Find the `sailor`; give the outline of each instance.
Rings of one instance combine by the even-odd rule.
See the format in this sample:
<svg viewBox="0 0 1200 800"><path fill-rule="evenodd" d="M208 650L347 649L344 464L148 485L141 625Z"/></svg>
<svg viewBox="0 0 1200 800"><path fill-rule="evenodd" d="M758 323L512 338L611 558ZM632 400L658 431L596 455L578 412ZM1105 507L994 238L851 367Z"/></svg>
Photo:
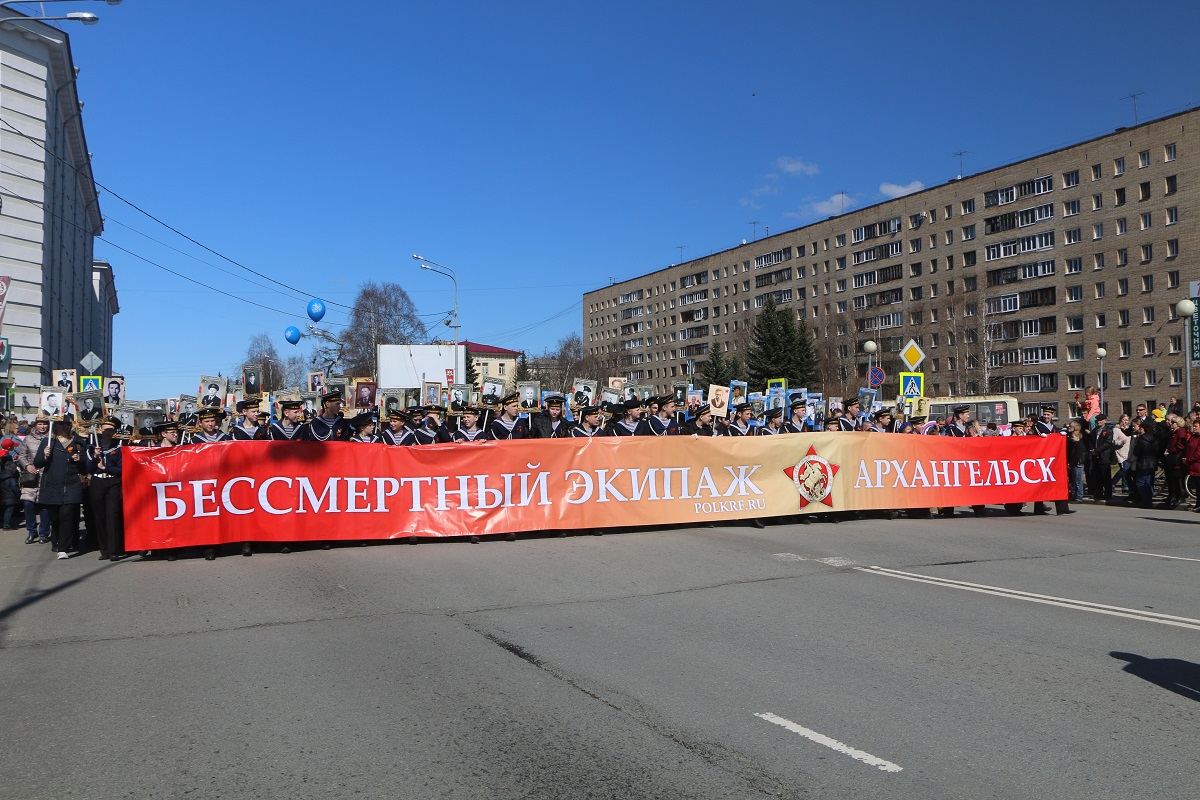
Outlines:
<svg viewBox="0 0 1200 800"><path fill-rule="evenodd" d="M463 406L459 424L453 435L453 441L480 442L490 440L491 436L488 430L480 428L478 424L481 412L478 407L468 405Z"/></svg>
<svg viewBox="0 0 1200 800"><path fill-rule="evenodd" d="M653 414L646 420L655 436L676 435L680 432L676 416L676 403L673 393L655 399L653 402L658 412Z"/></svg>
<svg viewBox="0 0 1200 800"><path fill-rule="evenodd" d="M766 411L764 424L757 429L756 435L774 435L783 433L782 420L783 408L774 408Z"/></svg>
<svg viewBox="0 0 1200 800"><path fill-rule="evenodd" d="M649 425L642 417L642 401L636 397L625 401L622 406L623 413L621 418L610 421L609 428L614 436L649 436L654 435Z"/></svg>
<svg viewBox="0 0 1200 800"><path fill-rule="evenodd" d="M577 438L588 438L611 435L604 427L601 422L600 406L592 405L580 408L578 412L579 420L571 429L570 436Z"/></svg>
<svg viewBox="0 0 1200 800"><path fill-rule="evenodd" d="M122 498L121 477L122 473L121 442L115 437L119 421L110 417L100 419L99 434L92 439L86 452L86 471L91 476L86 490L91 512L89 523L96 525L95 538L101 560L118 560L124 553Z"/></svg>
<svg viewBox="0 0 1200 800"><path fill-rule="evenodd" d="M570 427L564 418L564 413L565 398L560 395L551 395L545 399L545 411L530 416L532 438L565 438L569 436Z"/></svg>
<svg viewBox="0 0 1200 800"><path fill-rule="evenodd" d="M349 424L341 415L343 397L340 390L335 389L326 393L321 399L321 413L314 417L308 424L311 439L317 441L348 441L353 434L353 430Z"/></svg>
<svg viewBox="0 0 1200 800"><path fill-rule="evenodd" d="M969 435L967 430L971 407L964 405L952 409L953 423L947 426L945 435L955 438L967 438ZM939 516L949 517L954 515L954 507L939 507ZM986 510L985 505L974 505L972 508L976 516L986 516Z"/></svg>
<svg viewBox="0 0 1200 800"><path fill-rule="evenodd" d="M412 429L409 424L409 415L404 411L394 408L387 412L387 422L388 426L382 433L380 438L383 443L392 446L411 445L415 444L415 437Z"/></svg>
<svg viewBox="0 0 1200 800"><path fill-rule="evenodd" d="M716 428L713 421L713 413L709 404L702 404L694 409L693 417L685 423L681 430L682 435L691 435L701 437L713 437L721 435Z"/></svg>
<svg viewBox="0 0 1200 800"><path fill-rule="evenodd" d="M442 421L442 416L446 413L446 408L435 403L424 407L424 418L414 430L417 444L425 445L430 444L451 442L452 438L448 429Z"/></svg>
<svg viewBox="0 0 1200 800"><path fill-rule="evenodd" d="M1041 418L1033 424L1030 434L1043 438L1054 435L1058 435L1060 431L1054 424L1054 417L1057 411L1056 407L1048 405L1041 408ZM1075 510L1070 508L1067 500L1054 500L1056 515L1075 513ZM1049 510L1045 502L1039 501L1034 504L1034 515L1048 515ZM1143 407L1139 406L1139 411L1144 411Z"/></svg>
<svg viewBox="0 0 1200 800"><path fill-rule="evenodd" d="M727 429L726 435L731 436L749 436L753 435L753 431L750 425L750 421L753 415L753 408L751 404L747 402L738 404L734 408L734 416Z"/></svg>
<svg viewBox="0 0 1200 800"><path fill-rule="evenodd" d="M242 414L242 418L240 422L232 427L230 433L231 439L235 441L253 441L264 440L268 438L266 427L259 424L259 417L260 411L258 398L249 398L238 402L236 407L238 412Z"/></svg>
<svg viewBox="0 0 1200 800"><path fill-rule="evenodd" d="M844 431L853 431L857 430L859 426L857 418L860 412L860 401L855 396L846 400L844 415L838 419L839 430Z"/></svg>
<svg viewBox="0 0 1200 800"><path fill-rule="evenodd" d="M177 421L165 421L154 426L153 431L158 441L156 446L160 448L177 446L180 442L180 433L181 423Z"/></svg>
<svg viewBox="0 0 1200 800"><path fill-rule="evenodd" d="M267 430L267 439L274 441L303 441L309 439L309 432L307 426L300 421L303 403L301 400L285 400L280 403L280 419L270 424Z"/></svg>
<svg viewBox="0 0 1200 800"><path fill-rule="evenodd" d="M363 443L377 443L381 440L374 434L376 423L373 412L369 411L365 411L353 417L348 422L355 432L348 441Z"/></svg>
<svg viewBox="0 0 1200 800"><path fill-rule="evenodd" d="M489 427L493 439L501 440L529 438L529 431L526 421L519 418L519 403L520 395L515 392L500 398L502 413Z"/></svg>
<svg viewBox="0 0 1200 800"><path fill-rule="evenodd" d="M790 402L790 418L782 424L782 429L784 433L802 433L807 430L806 403L804 399L797 397Z"/></svg>
<svg viewBox="0 0 1200 800"><path fill-rule="evenodd" d="M198 444L230 441L230 435L220 430L219 426L226 416L225 412L217 408L205 408L198 413L198 430L192 433L186 444Z"/></svg>

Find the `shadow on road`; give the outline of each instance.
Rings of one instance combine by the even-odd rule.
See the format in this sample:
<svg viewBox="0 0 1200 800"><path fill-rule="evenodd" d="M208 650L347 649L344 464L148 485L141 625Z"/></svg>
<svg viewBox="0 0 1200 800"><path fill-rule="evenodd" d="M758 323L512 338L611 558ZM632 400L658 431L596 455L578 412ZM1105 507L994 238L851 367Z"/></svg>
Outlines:
<svg viewBox="0 0 1200 800"><path fill-rule="evenodd" d="M1170 523L1190 525L1195 525L1200 524L1200 519L1173 518L1140 517L1147 521L1165 522Z"/></svg>
<svg viewBox="0 0 1200 800"><path fill-rule="evenodd" d="M55 563L55 560L46 560L24 575L27 588L14 587L14 591L10 594L10 598L15 598L0 608L0 648L4 647L8 626L8 620L24 609L74 586L116 565L111 563L92 570L87 573L45 589L31 588L38 583L50 564Z"/></svg>
<svg viewBox="0 0 1200 800"><path fill-rule="evenodd" d="M1122 670L1128 673L1192 700L1200 701L1200 664L1178 659L1165 658L1153 659L1135 654L1116 651L1111 651L1109 656L1129 663Z"/></svg>

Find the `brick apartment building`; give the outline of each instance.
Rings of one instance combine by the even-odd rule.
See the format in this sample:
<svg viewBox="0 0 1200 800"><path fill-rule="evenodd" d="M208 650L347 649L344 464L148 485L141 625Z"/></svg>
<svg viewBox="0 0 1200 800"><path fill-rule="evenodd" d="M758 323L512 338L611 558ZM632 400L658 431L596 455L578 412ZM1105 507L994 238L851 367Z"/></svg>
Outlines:
<svg viewBox="0 0 1200 800"><path fill-rule="evenodd" d="M890 377L880 396L894 396L900 348L912 337L924 348L927 396L1016 395L1025 410L1056 404L1060 417L1073 415L1073 398L1101 380L1097 348L1104 348L1105 405L1111 413L1184 395L1186 330L1174 307L1199 277L1197 212L1200 207L1200 110L1190 110L798 228L592 291L583 295L583 342L586 356L603 371L666 391L718 347L743 357L754 317L769 296L810 327L820 358L821 383L826 395L845 395L865 384L867 340L878 343L878 360Z"/></svg>

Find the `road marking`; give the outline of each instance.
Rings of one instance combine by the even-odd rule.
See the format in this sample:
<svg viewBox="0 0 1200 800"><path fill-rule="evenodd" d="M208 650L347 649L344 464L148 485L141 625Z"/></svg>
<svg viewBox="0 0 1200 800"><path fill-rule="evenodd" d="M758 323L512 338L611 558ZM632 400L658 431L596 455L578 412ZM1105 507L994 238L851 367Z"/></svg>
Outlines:
<svg viewBox="0 0 1200 800"><path fill-rule="evenodd" d="M956 588L981 593L1073 609L1169 625L1196 630L1200 630L1200 620L1128 608L1112 606L1067 598L1038 594L1000 587L977 584L871 566L854 568L859 571L950 588Z"/></svg>
<svg viewBox="0 0 1200 800"><path fill-rule="evenodd" d="M859 563L850 559L839 557L816 558L789 553L779 553L771 555L774 559L782 562L811 561L837 567L842 567L853 566Z"/></svg>
<svg viewBox="0 0 1200 800"><path fill-rule="evenodd" d="M755 716L782 727L812 741L849 756L886 772L900 772L903 768L898 765L857 749L786 719L770 713L756 713Z"/></svg>
<svg viewBox="0 0 1200 800"><path fill-rule="evenodd" d="M1118 550L1117 552L1129 554L1135 554L1155 557L1167 559L1191 561L1196 562L1200 562L1200 558L1193 558L1181 557L1136 551Z"/></svg>

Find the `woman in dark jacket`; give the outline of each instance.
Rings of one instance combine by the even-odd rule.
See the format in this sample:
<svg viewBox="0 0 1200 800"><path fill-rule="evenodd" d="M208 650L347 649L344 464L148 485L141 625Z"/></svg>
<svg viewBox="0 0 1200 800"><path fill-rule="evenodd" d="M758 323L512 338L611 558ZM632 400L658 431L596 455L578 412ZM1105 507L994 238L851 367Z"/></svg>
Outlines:
<svg viewBox="0 0 1200 800"><path fill-rule="evenodd" d="M82 459L85 451L85 443L73 436L72 423L68 421L55 421L44 446L39 447L34 457L34 466L43 471L38 489L37 503L48 508L51 518L52 548L59 559L69 558L68 552L72 549L78 534L80 507L83 501L83 486L80 476L84 466Z"/></svg>
<svg viewBox="0 0 1200 800"><path fill-rule="evenodd" d="M1134 420L1132 427L1134 438L1130 457L1133 462L1135 479L1135 504L1149 509L1152 505L1155 472L1158 465L1158 456L1162 449L1155 435L1154 429L1149 423L1139 420Z"/></svg>

